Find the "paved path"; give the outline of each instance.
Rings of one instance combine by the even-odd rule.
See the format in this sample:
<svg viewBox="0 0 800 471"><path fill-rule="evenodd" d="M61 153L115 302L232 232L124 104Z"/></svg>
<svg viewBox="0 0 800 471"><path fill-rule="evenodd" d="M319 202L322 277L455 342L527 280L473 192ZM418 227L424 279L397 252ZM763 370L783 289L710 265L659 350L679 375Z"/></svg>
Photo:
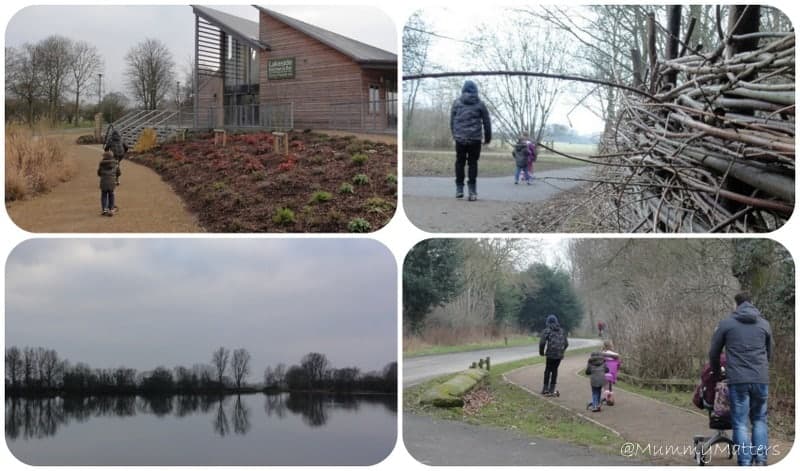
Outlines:
<svg viewBox="0 0 800 471"><path fill-rule="evenodd" d="M402 182L403 188L403 206L407 216L412 223L422 230L430 232L482 232L489 233L510 231L513 226L512 219L520 205L528 205L543 202L564 191L585 183L581 181L559 180L557 178L588 178L594 169L589 166L574 166L561 169L538 172L532 185L513 185L513 176L503 177L478 177L478 200L474 202L454 199L455 186L452 177L404 177Z"/></svg>
<svg viewBox="0 0 800 471"><path fill-rule="evenodd" d="M568 356L560 365L558 377L558 389L561 395L557 398L547 399L561 406L567 408L619 433L625 440L638 445L639 450L651 449L652 458L663 464L693 465L692 436L710 434L707 415L696 409L682 408L617 388L615 392L616 405L612 407L606 406L598 413L586 412L586 405L591 396L588 377L577 374L586 368L586 356ZM534 365L507 373L505 379L535 394L542 389L544 365ZM776 445L779 456L768 458L772 464L787 453L791 445L771 437L770 443ZM712 457L711 464L736 465L735 459L729 462L722 453ZM691 406L691 395L687 392L687 406Z"/></svg>
<svg viewBox="0 0 800 471"><path fill-rule="evenodd" d="M76 173L72 179L57 186L50 192L30 199L7 204L8 213L14 223L24 230L31 232L66 232L89 233L128 232L162 233L167 232L197 232L201 230L195 219L184 206L181 200L163 180L152 170L126 160L122 162L121 184L115 193L120 212L112 218L100 216L100 199L99 180L96 173L101 154L101 146L81 146L74 144L75 135L68 135L63 138L69 141L68 158L75 161Z"/></svg>
<svg viewBox="0 0 800 471"><path fill-rule="evenodd" d="M425 416L405 413L403 417L404 431L403 435L406 448L412 456L423 464L437 466L466 466L479 465L486 466L509 465L519 466L568 465L584 466L589 465L631 465L640 464L634 460L595 451L588 447L565 443L550 439L528 437L512 431L498 428L472 425L456 421L440 420Z"/></svg>
<svg viewBox="0 0 800 471"><path fill-rule="evenodd" d="M582 183L581 181L555 180L555 178L588 178L594 169L590 166L569 166L561 169L537 172L531 185L513 183L513 176L503 177L478 177L477 184L479 200L510 202L537 202L546 200L560 192L574 187ZM403 195L454 199L455 186L453 177L404 177L403 182Z"/></svg>
<svg viewBox="0 0 800 471"><path fill-rule="evenodd" d="M470 364L480 358L490 357L492 363L503 363L538 356L538 345L516 347L488 349L482 350L416 357L403 359L403 387L413 386L431 378L459 371L468 368ZM569 350L585 348L591 346L600 345L600 341L595 339L575 339L569 338Z"/></svg>

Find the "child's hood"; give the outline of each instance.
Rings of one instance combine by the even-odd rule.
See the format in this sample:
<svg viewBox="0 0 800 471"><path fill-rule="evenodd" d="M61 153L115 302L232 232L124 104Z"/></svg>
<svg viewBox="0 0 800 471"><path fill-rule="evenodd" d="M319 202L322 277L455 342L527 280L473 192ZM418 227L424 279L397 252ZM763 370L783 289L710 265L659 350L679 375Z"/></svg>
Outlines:
<svg viewBox="0 0 800 471"><path fill-rule="evenodd" d="M462 103L469 105L475 104L479 102L479 94L477 85L471 80L466 80L462 88L462 93L460 99Z"/></svg>
<svg viewBox="0 0 800 471"><path fill-rule="evenodd" d="M588 361L589 365L595 366L599 366L604 365L605 360L600 352L592 352Z"/></svg>

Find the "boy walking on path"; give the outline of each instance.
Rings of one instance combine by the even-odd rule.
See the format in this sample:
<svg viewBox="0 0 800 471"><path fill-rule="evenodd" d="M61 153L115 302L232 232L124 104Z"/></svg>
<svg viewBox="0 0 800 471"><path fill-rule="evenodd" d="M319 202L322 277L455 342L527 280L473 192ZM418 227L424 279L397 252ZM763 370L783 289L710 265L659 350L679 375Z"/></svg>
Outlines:
<svg viewBox="0 0 800 471"><path fill-rule="evenodd" d="M121 136L118 131L114 129L111 135L109 142L104 146L104 151L108 152L109 151L113 153L113 155L117 162L117 165L120 166L121 162L128 150L128 146L123 142ZM116 185L119 185L119 180L117 177Z"/></svg>
<svg viewBox="0 0 800 471"><path fill-rule="evenodd" d="M724 348L727 362L726 369L729 391L733 440L737 446L737 458L739 466L766 465L768 452L767 408L769 377L769 364L772 348L772 334L769 322L763 318L759 310L752 304L748 293L740 293L735 296L736 308L729 317L720 321L711 341L709 358L714 377L721 378L721 363L720 356ZM749 428L752 423L752 436Z"/></svg>
<svg viewBox="0 0 800 471"><path fill-rule="evenodd" d="M113 152L107 151L103 153L103 158L99 164L97 174L100 178L101 200L102 215L111 217L116 208L115 203L114 192L117 185L116 181L121 174L118 162L115 158Z"/></svg>
<svg viewBox="0 0 800 471"><path fill-rule="evenodd" d="M450 129L455 142L456 158L455 166L456 186L456 198L463 198L464 194L465 164L468 165L468 177L469 201L475 201L477 197L477 190L476 183L478 171L478 161L481 149L481 141L485 145L489 144L492 136L490 115L487 108L479 97L477 85L470 80L466 80L462 88L462 94L453 104L451 110Z"/></svg>

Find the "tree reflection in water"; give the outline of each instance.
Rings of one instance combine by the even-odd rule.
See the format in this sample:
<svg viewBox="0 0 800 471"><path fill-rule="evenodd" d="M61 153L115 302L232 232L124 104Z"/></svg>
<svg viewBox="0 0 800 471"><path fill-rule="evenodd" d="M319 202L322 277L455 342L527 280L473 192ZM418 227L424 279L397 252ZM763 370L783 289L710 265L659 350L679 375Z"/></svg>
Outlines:
<svg viewBox="0 0 800 471"><path fill-rule="evenodd" d="M39 439L55 435L61 427L73 421L84 422L94 417L132 417L138 414L151 415L161 418L169 416L181 418L196 414L213 415L212 426L215 435L224 436L231 434L231 424L235 434L244 435L252 429L251 410L243 396L196 395L176 396L108 396L83 397L7 398L5 402L5 427L7 439L12 441L18 439ZM356 413L365 404L379 404L394 415L397 411L397 396L317 394L307 393L265 394L264 411L267 419L283 420L289 414L300 415L304 423L311 427L322 427L328 422L330 410L340 410Z"/></svg>

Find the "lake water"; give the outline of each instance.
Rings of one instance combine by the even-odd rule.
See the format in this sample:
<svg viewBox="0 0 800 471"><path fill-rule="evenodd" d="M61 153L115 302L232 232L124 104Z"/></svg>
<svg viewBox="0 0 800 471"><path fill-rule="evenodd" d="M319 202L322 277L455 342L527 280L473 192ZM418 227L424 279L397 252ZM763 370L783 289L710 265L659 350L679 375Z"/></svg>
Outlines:
<svg viewBox="0 0 800 471"><path fill-rule="evenodd" d="M397 427L397 398L393 396L348 396L293 394L264 395L251 394L238 396L178 396L166 397L112 396L81 398L5 399L6 440L8 447L17 458L30 465L369 465L377 463L387 456L395 446Z"/></svg>

